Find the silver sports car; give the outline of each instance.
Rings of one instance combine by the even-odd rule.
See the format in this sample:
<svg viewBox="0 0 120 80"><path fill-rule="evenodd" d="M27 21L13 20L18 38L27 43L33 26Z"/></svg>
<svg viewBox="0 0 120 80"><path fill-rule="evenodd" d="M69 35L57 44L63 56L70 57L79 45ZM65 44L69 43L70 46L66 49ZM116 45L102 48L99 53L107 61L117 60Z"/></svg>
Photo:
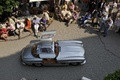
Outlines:
<svg viewBox="0 0 120 80"><path fill-rule="evenodd" d="M77 40L62 40L52 41L52 37L56 34L56 31L52 30L53 31L49 31L43 32L41 33L41 37L40 41L33 43L31 43L24 48L22 49L21 54L21 59L23 64L26 65L31 65L38 66L49 65L53 64L51 65L62 64L70 64L76 66L74 65L84 64L86 63L85 54L85 50L84 50L82 42Z"/></svg>

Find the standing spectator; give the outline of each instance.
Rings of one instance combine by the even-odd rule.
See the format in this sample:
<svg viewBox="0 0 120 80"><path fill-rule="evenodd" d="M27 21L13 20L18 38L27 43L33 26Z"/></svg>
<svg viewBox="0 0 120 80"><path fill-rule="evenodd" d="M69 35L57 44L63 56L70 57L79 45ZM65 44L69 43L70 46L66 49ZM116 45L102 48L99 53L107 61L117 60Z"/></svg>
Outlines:
<svg viewBox="0 0 120 80"><path fill-rule="evenodd" d="M112 6L113 8L117 8L117 4L116 0L113 0L113 5Z"/></svg>
<svg viewBox="0 0 120 80"><path fill-rule="evenodd" d="M111 17L109 17L109 18L106 22L105 20L104 27L104 33L103 37L106 37L108 33L108 31L111 27L113 25L113 21Z"/></svg>
<svg viewBox="0 0 120 80"><path fill-rule="evenodd" d="M120 7L117 12L116 17L117 19L120 15Z"/></svg>
<svg viewBox="0 0 120 80"><path fill-rule="evenodd" d="M34 29L33 32L34 30L34 35L35 35L37 39L38 37L38 30L40 22L40 20L36 15L33 17L32 24L32 25Z"/></svg>
<svg viewBox="0 0 120 80"><path fill-rule="evenodd" d="M119 32L120 28L120 14L116 19L114 24L116 28L115 31L116 33Z"/></svg>
<svg viewBox="0 0 120 80"><path fill-rule="evenodd" d="M101 14L100 23L100 30L98 31L101 31L106 20L108 20L108 15L106 11L105 12L105 8L104 8Z"/></svg>
<svg viewBox="0 0 120 80"><path fill-rule="evenodd" d="M104 34L103 37L106 37L108 33L108 30L112 27L113 23L113 21L111 17L111 14L107 20L105 19L103 19L103 22L101 26L100 24L100 32L103 28L104 29L104 33L103 31ZM104 17L104 16L103 15L103 17Z"/></svg>
<svg viewBox="0 0 120 80"><path fill-rule="evenodd" d="M112 16L113 21L115 21L115 17L117 10L117 4L116 0L113 0L112 4L111 2L110 5L110 11L109 12Z"/></svg>
<svg viewBox="0 0 120 80"><path fill-rule="evenodd" d="M94 24L95 22L96 17L97 19L97 11L98 10L94 9L91 14L92 24L92 26L96 26Z"/></svg>
<svg viewBox="0 0 120 80"><path fill-rule="evenodd" d="M97 5L97 9L101 11L102 11L103 8L106 2L104 1L106 0L99 0Z"/></svg>
<svg viewBox="0 0 120 80"><path fill-rule="evenodd" d="M102 16L103 8L105 8L105 11L107 7L105 6L108 6L104 4L106 4L105 0L98 0L97 5L97 15L96 16L97 20L96 21L97 23L100 22L101 16Z"/></svg>
<svg viewBox="0 0 120 80"><path fill-rule="evenodd" d="M106 12L109 14L110 7L109 3L106 3L104 6Z"/></svg>
<svg viewBox="0 0 120 80"><path fill-rule="evenodd" d="M90 5L91 7L90 6L89 10L91 13L96 9L96 2L93 0Z"/></svg>
<svg viewBox="0 0 120 80"><path fill-rule="evenodd" d="M0 38L5 40L5 41L9 40L6 38L8 37L7 30L7 29L2 27L1 25L0 28Z"/></svg>
<svg viewBox="0 0 120 80"><path fill-rule="evenodd" d="M116 14L115 19L117 19L120 15L120 8L118 8L118 10Z"/></svg>

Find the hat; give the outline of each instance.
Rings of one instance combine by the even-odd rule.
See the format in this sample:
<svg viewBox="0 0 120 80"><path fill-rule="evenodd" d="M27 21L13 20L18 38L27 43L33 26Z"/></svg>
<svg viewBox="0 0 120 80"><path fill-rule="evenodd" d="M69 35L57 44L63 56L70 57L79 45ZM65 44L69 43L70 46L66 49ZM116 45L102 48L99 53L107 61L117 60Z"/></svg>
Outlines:
<svg viewBox="0 0 120 80"><path fill-rule="evenodd" d="M34 14L34 18L37 18L36 14L35 16Z"/></svg>
<svg viewBox="0 0 120 80"><path fill-rule="evenodd" d="M30 21L32 19L29 18L25 18Z"/></svg>

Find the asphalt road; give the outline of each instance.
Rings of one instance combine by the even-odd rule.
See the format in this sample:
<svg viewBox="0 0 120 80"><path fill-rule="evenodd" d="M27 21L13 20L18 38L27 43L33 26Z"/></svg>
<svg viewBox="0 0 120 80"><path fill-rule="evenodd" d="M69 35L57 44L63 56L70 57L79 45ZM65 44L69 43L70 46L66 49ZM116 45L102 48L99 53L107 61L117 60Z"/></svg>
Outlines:
<svg viewBox="0 0 120 80"><path fill-rule="evenodd" d="M79 29L77 24L72 24L68 27L66 27L62 21L61 23L59 22L54 20L53 22L48 29L49 30L56 30L57 32L53 39L54 41L59 40L68 40L75 39L83 41L85 50L86 50L86 58L87 62L85 65L79 66L53 66L39 67L25 66L21 64L20 59L20 51L28 44L35 41L40 40L38 39L37 39L33 36L26 37L26 38L14 41L0 42L0 80L19 80L24 77L30 80L36 80L34 79L41 80L79 80L84 76L89 78L93 80L103 80L104 77L109 73L113 73L115 70L120 69L120 35L111 30L108 36L104 38L101 33L97 33L95 29L89 26L84 29L84 28Z"/></svg>

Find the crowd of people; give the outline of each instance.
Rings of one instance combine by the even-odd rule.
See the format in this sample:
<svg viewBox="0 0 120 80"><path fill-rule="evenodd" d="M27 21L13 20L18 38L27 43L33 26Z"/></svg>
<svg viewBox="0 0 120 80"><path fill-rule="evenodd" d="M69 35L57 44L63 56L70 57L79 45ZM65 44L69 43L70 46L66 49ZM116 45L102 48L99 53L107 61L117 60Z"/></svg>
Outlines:
<svg viewBox="0 0 120 80"><path fill-rule="evenodd" d="M99 25L98 32L102 32L104 35L102 36L106 37L108 33L109 30L114 27L115 28L115 32L119 32L120 24L119 26L120 20L119 21L120 13L120 7L119 9L118 4L116 0L111 1L113 2L108 2L105 0L98 0L98 2L95 1L97 0L91 0L91 1L87 3L88 9L85 15L81 17L79 21L80 21L80 26L83 25L83 27L86 27L86 23L90 20L92 20L92 26L95 26L96 23Z"/></svg>
<svg viewBox="0 0 120 80"><path fill-rule="evenodd" d="M72 22L77 21L78 17L79 19L80 10L79 6L75 4L72 3L74 2L69 2L69 4L66 0L64 3L60 5L56 4L55 7L55 12L56 16L55 14L57 21L58 19L61 23L62 20L62 22L66 22L66 25L69 26Z"/></svg>
<svg viewBox="0 0 120 80"><path fill-rule="evenodd" d="M6 41L8 40L8 36L18 36L18 39L20 39L22 32L26 31L30 33L30 34L34 34L34 35L36 38L40 37L38 35L39 30L41 32L46 31L47 27L49 26L53 19L49 16L49 12L45 10L44 12L43 10L43 14L37 15L39 16L35 15L31 17L28 17L19 19L14 17L15 16L8 17L5 23L2 24L1 22L0 27L0 38Z"/></svg>
<svg viewBox="0 0 120 80"><path fill-rule="evenodd" d="M81 26L82 24L84 28L86 27L86 23L91 19L92 21L92 25L93 27L95 23L98 23L99 25L98 32L102 32L103 30L104 37L106 37L109 29L114 26L115 28L115 32L119 32L120 28L120 8L118 6L118 2L117 4L116 0L113 0L113 2L109 3L104 0L99 0L97 3L96 0L87 0L87 2L85 2L87 5L88 11L87 9L86 14L82 15L80 15L81 10L79 6L77 5L80 3L74 2L78 0L74 0L69 2L64 0L65 1L60 4L56 3L54 7L54 18L59 21L61 22L65 22L67 27L72 23L74 22ZM17 35L20 40L21 35L23 31L27 31L31 34L33 33L36 38L40 37L38 35L39 30L40 31L46 31L47 27L50 25L53 20L50 16L50 12L49 12L48 8L45 7L41 14L39 16L35 15L31 17L33 18L27 18L21 19L23 20L13 17L15 16L10 17L9 16L3 26L2 22L0 25L0 38L6 41L8 40L8 36L15 36ZM98 20L95 20L96 19Z"/></svg>

